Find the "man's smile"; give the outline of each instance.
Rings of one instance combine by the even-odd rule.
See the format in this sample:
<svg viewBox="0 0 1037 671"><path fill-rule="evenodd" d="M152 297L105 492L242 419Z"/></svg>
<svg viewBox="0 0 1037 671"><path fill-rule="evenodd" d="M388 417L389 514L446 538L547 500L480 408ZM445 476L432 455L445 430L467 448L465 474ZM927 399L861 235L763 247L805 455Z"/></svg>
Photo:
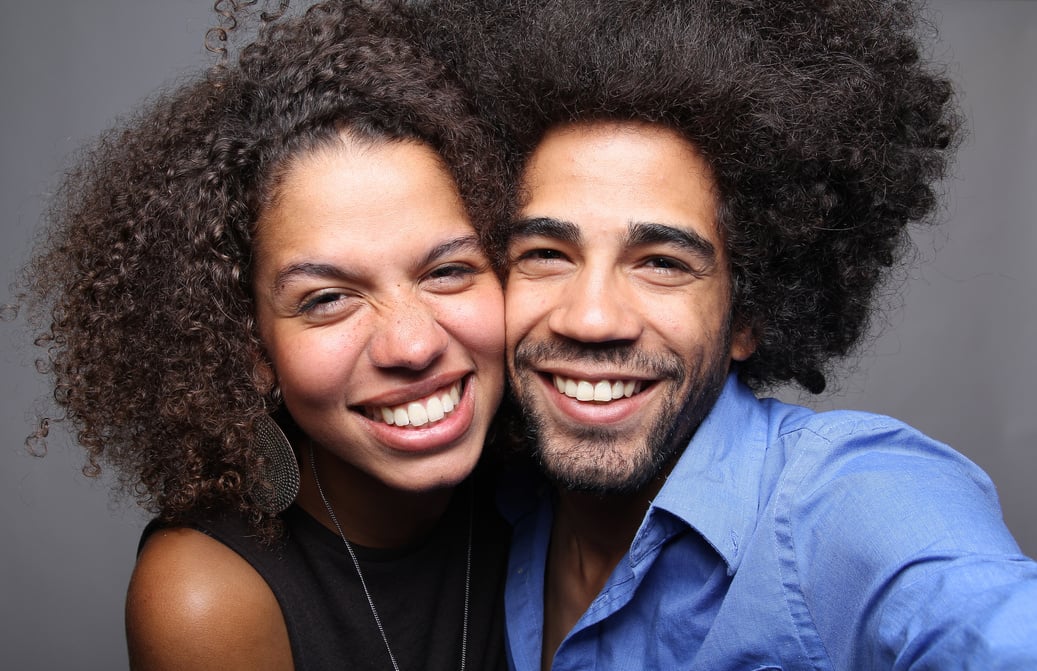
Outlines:
<svg viewBox="0 0 1037 671"><path fill-rule="evenodd" d="M558 392L579 401L590 402L609 402L622 398L628 398L640 392L643 387L643 382L639 380L607 379L592 380L567 377L553 373L552 377L554 385Z"/></svg>

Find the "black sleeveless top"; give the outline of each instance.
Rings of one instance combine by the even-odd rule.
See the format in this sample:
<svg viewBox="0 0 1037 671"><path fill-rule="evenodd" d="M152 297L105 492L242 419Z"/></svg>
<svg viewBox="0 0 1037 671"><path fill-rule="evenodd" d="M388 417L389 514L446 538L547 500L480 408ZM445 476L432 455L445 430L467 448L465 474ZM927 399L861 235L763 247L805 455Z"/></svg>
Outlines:
<svg viewBox="0 0 1037 671"><path fill-rule="evenodd" d="M457 671L460 667L464 610L465 573L470 506L473 514L470 596L465 668L474 671L505 669L503 589L510 530L497 512L490 497L477 494L473 506L470 481L457 489L443 519L429 538L414 547L386 550L353 546L400 671ZM260 544L240 517L226 516L191 525L224 544L246 559L267 582L279 603L286 624L296 671L391 670L392 665L349 555L341 538L294 505L282 514L286 529L285 537L273 546ZM143 542L156 527L152 523L144 532Z"/></svg>

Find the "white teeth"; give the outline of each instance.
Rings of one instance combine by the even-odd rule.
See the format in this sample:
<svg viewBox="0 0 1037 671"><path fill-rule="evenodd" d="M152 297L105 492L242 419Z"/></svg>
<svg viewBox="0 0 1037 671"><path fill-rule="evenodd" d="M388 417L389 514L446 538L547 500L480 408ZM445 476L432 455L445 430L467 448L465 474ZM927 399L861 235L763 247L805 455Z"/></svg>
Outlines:
<svg viewBox="0 0 1037 671"><path fill-rule="evenodd" d="M407 412L412 426L422 426L428 422L428 413L426 409L421 403L414 402L407 405Z"/></svg>
<svg viewBox="0 0 1037 671"><path fill-rule="evenodd" d="M568 397L583 401L608 402L622 398L628 398L639 392L642 387L642 382L631 380L617 380L613 381L603 380L593 382L586 380L578 380L557 375L553 375L553 382L557 390Z"/></svg>
<svg viewBox="0 0 1037 671"><path fill-rule="evenodd" d="M408 426L418 427L437 422L441 420L456 408L460 400L461 384L459 380L452 385L449 390L399 406L372 408L367 410L368 417L375 420L380 420L387 424L403 427Z"/></svg>
<svg viewBox="0 0 1037 671"><path fill-rule="evenodd" d="M444 412L442 403L439 398L434 396L428 402L426 410L427 412L427 418L429 422L435 422L443 418L445 414Z"/></svg>

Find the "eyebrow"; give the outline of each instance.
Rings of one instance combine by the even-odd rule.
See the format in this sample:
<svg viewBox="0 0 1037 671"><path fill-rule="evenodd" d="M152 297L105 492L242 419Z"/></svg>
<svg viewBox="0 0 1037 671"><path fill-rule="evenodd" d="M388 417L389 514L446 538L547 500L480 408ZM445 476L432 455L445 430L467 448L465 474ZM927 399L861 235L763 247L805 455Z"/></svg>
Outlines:
<svg viewBox="0 0 1037 671"><path fill-rule="evenodd" d="M473 233L469 235L460 236L444 242L436 246L429 251L422 260L420 266L426 266L431 264L443 257L461 251L471 251L482 250L477 235Z"/></svg>
<svg viewBox="0 0 1037 671"><path fill-rule="evenodd" d="M714 244L693 230L671 225L651 222L630 222L624 246L634 247L652 244L664 244L675 245L702 258L706 262L712 264L716 260L717 250ZM575 245L582 244L583 237L580 227L571 222L549 217L533 217L513 220L508 238L516 239L540 236Z"/></svg>
<svg viewBox="0 0 1037 671"><path fill-rule="evenodd" d="M347 282L358 280L357 275L333 264L303 262L290 265L280 270L276 275L273 282L273 290L275 294L282 293L288 284L300 278L329 278Z"/></svg>
<svg viewBox="0 0 1037 671"><path fill-rule="evenodd" d="M579 227L571 222L549 217L534 217L514 220L511 225L508 234L509 239L536 237L545 237L576 245L582 242L582 235Z"/></svg>
<svg viewBox="0 0 1037 671"><path fill-rule="evenodd" d="M675 245L701 257L711 263L717 258L717 250L713 243L693 230L665 224L646 222L634 222L629 225L626 244L631 247L652 244L664 244Z"/></svg>
<svg viewBox="0 0 1037 671"><path fill-rule="evenodd" d="M273 284L274 294L281 293L287 284L299 278L328 278L350 283L359 282L363 279L359 274L337 265L326 263L301 262L289 265L279 271L274 278ZM439 259L443 257L462 250L476 250L481 248L477 236L473 233L448 240L430 249L419 262L418 267L430 265Z"/></svg>

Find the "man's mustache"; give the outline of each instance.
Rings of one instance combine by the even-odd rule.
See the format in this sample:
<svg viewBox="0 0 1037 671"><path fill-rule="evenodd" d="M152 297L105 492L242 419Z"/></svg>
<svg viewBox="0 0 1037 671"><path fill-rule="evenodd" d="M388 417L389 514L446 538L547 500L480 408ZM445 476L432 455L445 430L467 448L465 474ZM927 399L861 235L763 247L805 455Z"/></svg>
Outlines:
<svg viewBox="0 0 1037 671"><path fill-rule="evenodd" d="M576 364L584 363L595 364L607 364L620 368L626 372L659 379L673 379L680 380L686 378L686 367L678 355L650 353L632 345L613 343L581 343L563 340L535 341L522 341L517 345L514 356L514 364L516 368L534 368L545 362L562 362Z"/></svg>

